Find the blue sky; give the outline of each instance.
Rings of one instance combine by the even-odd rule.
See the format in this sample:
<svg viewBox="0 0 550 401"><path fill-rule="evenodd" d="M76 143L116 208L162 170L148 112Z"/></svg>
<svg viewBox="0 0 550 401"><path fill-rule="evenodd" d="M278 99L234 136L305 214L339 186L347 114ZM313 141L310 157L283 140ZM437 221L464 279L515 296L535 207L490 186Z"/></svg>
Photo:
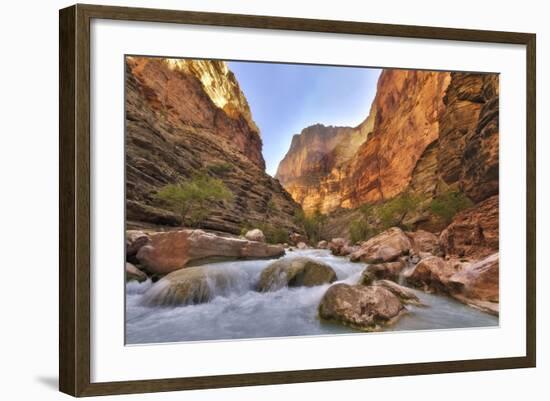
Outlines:
<svg viewBox="0 0 550 401"><path fill-rule="evenodd" d="M381 70L368 68L320 66L289 64L243 62L228 62L228 66L234 73L249 103L253 118L260 129L263 142L263 153L268 174L274 175L280 161L288 150L293 135L299 133L304 128L317 123L338 126L356 126L366 118L376 91L376 85Z"/></svg>

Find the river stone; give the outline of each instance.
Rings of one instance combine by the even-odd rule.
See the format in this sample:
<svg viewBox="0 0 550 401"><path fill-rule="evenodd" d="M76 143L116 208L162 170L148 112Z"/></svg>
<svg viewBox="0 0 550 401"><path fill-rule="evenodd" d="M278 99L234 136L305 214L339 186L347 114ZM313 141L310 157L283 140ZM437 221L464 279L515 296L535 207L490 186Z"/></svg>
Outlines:
<svg viewBox="0 0 550 401"><path fill-rule="evenodd" d="M360 261L371 264L390 262L397 260L400 256L408 254L412 247L412 242L408 236L398 227L393 227L371 238L367 241L362 243L359 248L351 254L350 261Z"/></svg>
<svg viewBox="0 0 550 401"><path fill-rule="evenodd" d="M257 289L262 292L273 291L277 290L286 286L291 287L305 286L310 287L334 282L337 278L333 269L328 265L311 258L303 257L297 257L293 258L286 258L278 260L272 263L262 271Z"/></svg>
<svg viewBox="0 0 550 401"><path fill-rule="evenodd" d="M334 321L359 329L369 331L377 330L382 325L390 324L397 320L404 308L403 304L397 296L385 287L379 286L350 285L341 283L331 286L324 295L319 305L319 315L322 319Z"/></svg>
<svg viewBox="0 0 550 401"><path fill-rule="evenodd" d="M231 284L231 277L225 272L221 270L211 269L209 265L204 265L177 270L165 276L151 287L144 295L144 304L149 306L156 305L185 305L205 303L208 302L215 296L216 292L222 292Z"/></svg>
<svg viewBox="0 0 550 401"><path fill-rule="evenodd" d="M399 261L376 264L369 265L363 272L361 278L361 282L363 285L367 285L371 284L374 280L378 280L385 279L396 281L398 280L400 274L406 266L405 262L401 260L397 260Z"/></svg>
<svg viewBox="0 0 550 401"><path fill-rule="evenodd" d="M327 245L333 255L340 256L346 256L341 254L344 247L348 247L349 245L349 240L348 240L344 238L333 238Z"/></svg>
<svg viewBox="0 0 550 401"><path fill-rule="evenodd" d="M410 238L412 242L412 246L415 253L424 252L428 252L432 254L437 254L440 249L438 236L430 232L423 230L418 230L413 232L406 232L406 235Z"/></svg>
<svg viewBox="0 0 550 401"><path fill-rule="evenodd" d="M406 272L404 276L407 282L412 285L423 288L426 291L450 292L449 281L452 276L464 268L468 264L455 260L445 260L436 256L431 256L421 260L414 268Z"/></svg>
<svg viewBox="0 0 550 401"><path fill-rule="evenodd" d="M410 289L406 287L400 285L392 281L388 280L378 280L372 285L384 287L390 291L395 295L404 303L416 305L423 305L419 299L415 293Z"/></svg>
<svg viewBox="0 0 550 401"><path fill-rule="evenodd" d="M320 249L327 249L328 245L328 242L326 240L322 240L317 243L317 248Z"/></svg>
<svg viewBox="0 0 550 401"><path fill-rule="evenodd" d="M265 237L263 233L260 229L252 229L254 230L250 230L245 234L245 238L250 241L265 242Z"/></svg>
<svg viewBox="0 0 550 401"><path fill-rule="evenodd" d="M461 270L451 276L448 282L449 291L453 297L466 304L491 314L499 316L499 253L495 253L479 261L470 264L466 264Z"/></svg>
<svg viewBox="0 0 550 401"><path fill-rule="evenodd" d="M125 268L125 272L126 282L130 281L135 280L139 282L142 282L147 280L147 276L144 272L139 269L134 265L132 263L126 262Z"/></svg>
<svg viewBox="0 0 550 401"><path fill-rule="evenodd" d="M150 243L150 239L148 235L141 231L135 230L127 230L126 233L126 257L132 257L136 255L140 248Z"/></svg>
<svg viewBox="0 0 550 401"><path fill-rule="evenodd" d="M303 242L307 242L307 238L304 235L294 232L289 235L289 240L290 244L296 246L298 243Z"/></svg>
<svg viewBox="0 0 550 401"><path fill-rule="evenodd" d="M453 293L459 293L470 298L493 302L499 302L499 253L496 253L467 266L460 271L454 274L449 280L449 287Z"/></svg>

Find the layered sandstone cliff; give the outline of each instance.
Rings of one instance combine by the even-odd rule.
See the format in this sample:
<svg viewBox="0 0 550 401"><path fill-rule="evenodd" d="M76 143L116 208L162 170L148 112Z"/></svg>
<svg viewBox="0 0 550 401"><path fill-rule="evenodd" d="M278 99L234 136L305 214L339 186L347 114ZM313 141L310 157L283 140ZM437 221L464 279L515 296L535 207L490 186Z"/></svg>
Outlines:
<svg viewBox="0 0 550 401"><path fill-rule="evenodd" d="M480 202L499 192L499 80L497 74L472 74L454 73L447 97L447 110L441 118L442 124L439 166L445 181L450 182L457 180L462 190L475 202ZM453 154L455 160L459 159L459 166L453 166L454 175L446 173L449 164L448 154ZM446 143L446 139L457 135L461 134L461 139L452 143ZM470 83L465 83L464 79L469 79Z"/></svg>
<svg viewBox="0 0 550 401"><path fill-rule="evenodd" d="M337 163L327 163L337 145L332 142L338 138L347 138L357 135L358 128L339 128L338 134L326 129L324 136L318 135L317 141L325 140L331 145L327 148L308 139L309 129L294 138L292 147L279 167L279 180L306 212L317 210L329 214L328 236L347 236L349 225L360 217L354 209L363 204L378 204L406 192L413 193L423 200L418 210L412 211L406 220L416 227L437 231L444 229L447 222L432 215L429 209L430 200L446 192L457 191L468 197L474 205L498 194L499 165L498 124L499 84L498 74L459 73L401 70L384 70L380 76L375 97L369 116L372 125L361 145L352 148L353 155L348 154ZM311 158L325 162L307 164ZM498 210L490 215L498 219ZM491 203L497 210L499 203Z"/></svg>
<svg viewBox="0 0 550 401"><path fill-rule="evenodd" d="M299 158L293 157L305 151L297 146L310 146L309 141L295 140L289 152L279 167L279 172L283 171L291 173L276 175L283 185L304 208L308 212L317 209L325 213L330 212L340 207L353 208L365 203L382 201L393 197L400 193L409 185L413 171L427 148L439 137L439 118L444 109L443 98L450 80L450 74L446 73L406 70L384 70L379 78L377 93L366 122L355 128L340 128L340 132L345 132L347 137L357 136L365 139L358 146L350 147L345 141L343 147L349 150L346 159L325 169L325 173L311 174L306 165L295 163ZM316 160L330 160L332 151L323 154L323 147L319 145L316 149ZM308 133L305 129L300 136ZM295 185L296 181L302 185Z"/></svg>
<svg viewBox="0 0 550 401"><path fill-rule="evenodd" d="M238 234L244 225L268 220L276 226L295 230L292 218L298 206L276 180L265 173L265 164L262 154L262 143L258 129L252 119L248 104L234 76L223 62L213 61L180 60L140 57L128 57L126 61L126 186L127 218L129 225L140 226L144 224L167 225L178 225L182 221L153 196L161 186L190 178L196 171L207 171L211 175L222 180L233 194L234 200L230 203L214 205L202 227Z"/></svg>
<svg viewBox="0 0 550 401"><path fill-rule="evenodd" d="M306 128L298 135L294 135L288 152L278 166L276 177L285 188L308 214L316 210L326 213L341 205L342 200L340 196L340 171L355 154L357 150L366 140L372 129L374 118L374 112L370 117L356 128L326 126L319 124Z"/></svg>

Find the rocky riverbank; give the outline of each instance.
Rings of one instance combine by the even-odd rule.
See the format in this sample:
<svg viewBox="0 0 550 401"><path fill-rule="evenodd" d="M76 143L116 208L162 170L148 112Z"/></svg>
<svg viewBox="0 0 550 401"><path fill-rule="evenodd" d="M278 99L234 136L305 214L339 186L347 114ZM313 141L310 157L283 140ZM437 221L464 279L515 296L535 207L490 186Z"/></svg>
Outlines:
<svg viewBox="0 0 550 401"><path fill-rule="evenodd" d="M367 266L361 262L351 262L348 257L335 256L328 250L309 248L301 250L295 248L275 261L270 259L248 259L220 261L178 270L153 283L149 277L145 282L129 281L126 286L126 340L128 344L207 340L346 334L375 330L392 331L486 327L498 325L498 318L465 305L444 294L425 292L407 285L400 286L394 281L378 280L370 285L361 285L362 274ZM349 286L359 288L369 288L373 286L390 286L401 303L400 310L396 318L383 319L389 315L382 308L376 314L373 325L363 327L345 322L343 318L320 318L320 306L325 296L331 288L337 286ZM290 285L277 286L266 291L259 290L262 273L275 262L284 261L285 265L292 265L294 259L310 259L316 263L330 266L336 275L336 281L303 285L297 280L291 280ZM387 296L388 301L395 298L383 291L368 289L378 296ZM353 309L342 310L342 316L353 316Z"/></svg>
<svg viewBox="0 0 550 401"><path fill-rule="evenodd" d="M158 233L128 231L126 273L128 281L155 281L141 300L142 307L189 306L215 302L217 297L229 297L236 288L242 290L243 278L232 270L218 269L222 260L237 264L265 260L253 281L245 279L245 291L261 293L277 293L284 289L311 288L322 289L316 308L316 318L357 330L372 331L389 329L407 314L412 305L416 308L423 304L415 290L454 299L464 304L495 316L499 314L498 279L499 260L497 251L477 260L451 256L443 251L440 237L425 231L409 232L394 227L358 245L342 239L318 244L329 249L316 251L301 241L302 248L318 252L329 252L357 267L348 269L355 274L353 280L341 281L336 268L329 262L315 258L302 256L298 247L266 244L259 229L241 237L223 236L201 230L181 230Z"/></svg>

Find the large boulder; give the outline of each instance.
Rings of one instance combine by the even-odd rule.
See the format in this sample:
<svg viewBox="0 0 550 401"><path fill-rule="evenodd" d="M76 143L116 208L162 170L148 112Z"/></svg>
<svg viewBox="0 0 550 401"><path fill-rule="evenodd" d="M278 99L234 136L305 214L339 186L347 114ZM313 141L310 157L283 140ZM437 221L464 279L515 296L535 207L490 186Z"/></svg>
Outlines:
<svg viewBox="0 0 550 401"><path fill-rule="evenodd" d="M411 239L412 243L412 247L415 253L417 254L421 252L435 254L439 253L440 246L439 245L439 238L434 234L430 232L423 230L418 230L413 232L407 232L406 235Z"/></svg>
<svg viewBox="0 0 550 401"><path fill-rule="evenodd" d="M451 256L462 257L477 260L498 252L499 246L499 199L497 194L474 206L459 213L454 217L451 223L441 234L439 239L442 251L446 254Z"/></svg>
<svg viewBox="0 0 550 401"><path fill-rule="evenodd" d="M141 231L135 230L127 230L126 233L126 254L127 258L131 258L135 256L138 252L140 248L150 243L150 239L148 235Z"/></svg>
<svg viewBox="0 0 550 401"><path fill-rule="evenodd" d="M277 290L286 286L291 287L305 286L310 287L334 282L337 278L336 274L332 268L328 265L311 258L303 257L297 257L293 258L286 258L278 260L272 263L262 271L258 285L258 290L264 292Z"/></svg>
<svg viewBox="0 0 550 401"><path fill-rule="evenodd" d="M406 263L402 260L397 260L399 261L376 264L372 264L367 267L363 272L361 278L361 284L367 285L371 283L376 280L386 279L390 280L397 281L401 273L406 266Z"/></svg>
<svg viewBox="0 0 550 401"><path fill-rule="evenodd" d="M208 265L185 268L172 272L165 276L153 285L145 294L143 299L144 305L186 305L203 303L208 302L218 293L222 293L230 287L231 283L231 277L228 273L221 270L213 269Z"/></svg>
<svg viewBox="0 0 550 401"><path fill-rule="evenodd" d="M265 237L263 233L260 229L253 229L246 232L245 237L246 239L250 241L265 242Z"/></svg>
<svg viewBox="0 0 550 401"><path fill-rule="evenodd" d="M461 295L469 299L474 299L499 303L499 253L495 253L481 260L471 264L451 276L449 280L449 287L454 294Z"/></svg>
<svg viewBox="0 0 550 401"><path fill-rule="evenodd" d="M304 242L299 242L296 246L298 249L303 250L308 248L307 244Z"/></svg>
<svg viewBox="0 0 550 401"><path fill-rule="evenodd" d="M360 245L359 249L352 253L350 257L351 261L360 261L371 264L396 261L401 256L409 253L412 247L412 243L408 236L398 227L393 227L371 238Z"/></svg>
<svg viewBox="0 0 550 401"><path fill-rule="evenodd" d="M319 306L319 315L322 319L334 321L359 329L370 331L378 329L382 325L386 325L391 323L396 320L404 309L403 305L399 298L386 288L382 286L373 286L351 285L341 283L331 286L324 295Z"/></svg>
<svg viewBox="0 0 550 401"><path fill-rule="evenodd" d="M161 274L166 274L185 267L190 263L201 263L213 258L242 259L251 258L272 258L284 255L284 250L283 246L270 245L260 242L247 240L231 237L224 237L196 229L187 229L178 231L161 232L150 235L151 243L141 247L136 257L145 268L152 273Z"/></svg>
<svg viewBox="0 0 550 401"><path fill-rule="evenodd" d="M136 280L134 281L142 282L147 280L147 276L144 272L139 269L134 265L132 263L126 262L125 267L125 272L126 282L131 281Z"/></svg>
<svg viewBox="0 0 550 401"><path fill-rule="evenodd" d="M436 256L432 256L421 260L414 268L404 274L406 281L414 286L423 288L424 290L429 291L449 292L449 281L452 276L463 268L465 265L457 261L447 261L442 258Z"/></svg>
<svg viewBox="0 0 550 401"><path fill-rule="evenodd" d="M426 291L443 292L468 305L494 315L499 315L499 254L495 253L479 261L471 263L452 258L448 260L433 256L423 259L411 270L404 274L407 282Z"/></svg>

